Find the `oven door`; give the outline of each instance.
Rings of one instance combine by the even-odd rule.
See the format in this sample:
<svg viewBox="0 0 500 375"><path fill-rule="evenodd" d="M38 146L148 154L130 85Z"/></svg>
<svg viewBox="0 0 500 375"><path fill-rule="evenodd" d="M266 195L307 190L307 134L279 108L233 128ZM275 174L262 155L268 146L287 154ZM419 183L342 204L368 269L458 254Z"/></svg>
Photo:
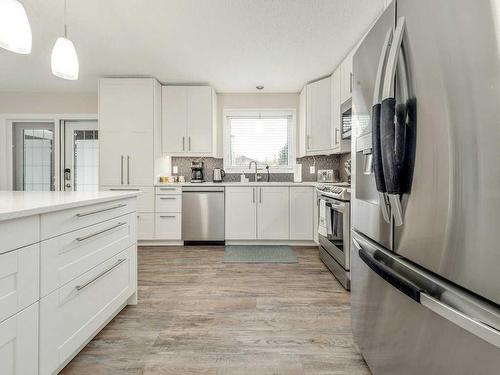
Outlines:
<svg viewBox="0 0 500 375"><path fill-rule="evenodd" d="M349 252L350 237L349 226L350 228L349 213L349 203L335 200L330 198L320 197L320 199L324 199L329 210L327 210L327 235L326 237L321 234L318 236L320 245L348 272L350 266L349 264L350 250Z"/></svg>

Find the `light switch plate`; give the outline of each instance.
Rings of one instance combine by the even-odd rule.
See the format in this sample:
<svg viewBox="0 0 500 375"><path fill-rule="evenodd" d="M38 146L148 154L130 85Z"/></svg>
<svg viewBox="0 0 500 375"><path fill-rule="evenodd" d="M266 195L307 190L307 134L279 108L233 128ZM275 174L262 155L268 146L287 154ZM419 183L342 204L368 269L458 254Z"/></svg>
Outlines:
<svg viewBox="0 0 500 375"><path fill-rule="evenodd" d="M173 166L173 174L177 174L178 172L178 167L177 166Z"/></svg>
<svg viewBox="0 0 500 375"><path fill-rule="evenodd" d="M315 174L315 166L313 165L314 166L310 166L310 174Z"/></svg>

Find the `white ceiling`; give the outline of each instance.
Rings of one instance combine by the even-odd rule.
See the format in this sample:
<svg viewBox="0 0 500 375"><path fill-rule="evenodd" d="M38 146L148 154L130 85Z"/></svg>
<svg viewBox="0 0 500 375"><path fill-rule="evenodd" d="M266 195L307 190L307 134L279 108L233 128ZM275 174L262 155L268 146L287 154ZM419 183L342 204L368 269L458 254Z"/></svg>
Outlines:
<svg viewBox="0 0 500 375"><path fill-rule="evenodd" d="M384 0L68 0L68 32L76 47L80 63L80 80L66 81L52 76L50 66L50 53L55 40L63 31L63 0L21 0L27 11L33 34L33 49L31 55L19 55L0 49L0 91L70 91L93 92L97 90L97 78L101 76L153 76L166 83L205 83L213 85L218 92L255 92L255 85L263 84L266 92L298 92L305 82L330 73L368 28L382 11Z"/></svg>

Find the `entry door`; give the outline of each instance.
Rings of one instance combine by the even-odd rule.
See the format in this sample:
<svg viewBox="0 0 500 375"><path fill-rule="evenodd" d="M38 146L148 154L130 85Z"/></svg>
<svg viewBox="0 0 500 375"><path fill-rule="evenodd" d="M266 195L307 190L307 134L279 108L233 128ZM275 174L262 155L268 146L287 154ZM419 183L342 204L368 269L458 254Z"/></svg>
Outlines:
<svg viewBox="0 0 500 375"><path fill-rule="evenodd" d="M63 178L65 191L98 191L98 174L99 158L98 135L98 128L97 121L64 121L64 128L65 135L64 148L64 174Z"/></svg>
<svg viewBox="0 0 500 375"><path fill-rule="evenodd" d="M54 177L54 152L55 142L54 123L50 122L17 122L13 124L13 184L14 190L29 191L48 191L55 190Z"/></svg>

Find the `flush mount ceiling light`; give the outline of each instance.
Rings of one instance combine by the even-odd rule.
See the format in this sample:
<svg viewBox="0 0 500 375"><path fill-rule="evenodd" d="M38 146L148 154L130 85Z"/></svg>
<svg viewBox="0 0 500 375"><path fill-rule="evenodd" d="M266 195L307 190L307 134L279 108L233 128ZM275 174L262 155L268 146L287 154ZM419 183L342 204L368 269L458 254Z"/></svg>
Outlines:
<svg viewBox="0 0 500 375"><path fill-rule="evenodd" d="M260 85L256 86L256 89L259 90L263 90L264 88L264 86Z"/></svg>
<svg viewBox="0 0 500 375"><path fill-rule="evenodd" d="M64 37L59 37L54 45L51 56L51 68L54 75L61 78L69 80L77 80L79 73L79 66L78 57L73 42L67 38L66 7L66 0L64 0Z"/></svg>
<svg viewBox="0 0 500 375"><path fill-rule="evenodd" d="M22 54L30 54L32 45L32 36L31 29L24 6L17 0L0 0L0 47L10 51Z"/></svg>

